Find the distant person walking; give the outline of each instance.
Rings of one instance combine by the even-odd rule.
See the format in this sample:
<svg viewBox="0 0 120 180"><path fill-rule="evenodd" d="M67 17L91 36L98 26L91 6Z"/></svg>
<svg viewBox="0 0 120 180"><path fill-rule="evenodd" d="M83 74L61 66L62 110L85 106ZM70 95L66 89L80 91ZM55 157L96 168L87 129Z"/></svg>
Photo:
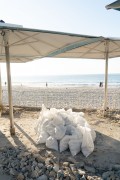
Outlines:
<svg viewBox="0 0 120 180"><path fill-rule="evenodd" d="M5 87L7 83L5 81Z"/></svg>
<svg viewBox="0 0 120 180"><path fill-rule="evenodd" d="M103 87L103 82L100 82L99 87Z"/></svg>
<svg viewBox="0 0 120 180"><path fill-rule="evenodd" d="M46 87L48 87L48 83L46 81Z"/></svg>

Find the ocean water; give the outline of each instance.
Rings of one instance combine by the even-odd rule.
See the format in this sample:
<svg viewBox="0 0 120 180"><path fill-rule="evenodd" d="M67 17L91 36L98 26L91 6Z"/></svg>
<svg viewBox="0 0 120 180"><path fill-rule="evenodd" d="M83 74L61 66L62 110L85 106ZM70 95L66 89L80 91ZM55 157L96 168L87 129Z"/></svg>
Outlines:
<svg viewBox="0 0 120 180"><path fill-rule="evenodd" d="M37 87L45 87L47 81L47 85L51 87L56 86L65 86L69 87L84 86L99 86L99 83L102 82L103 82L104 85L104 79L105 79L103 74L91 74L87 75L66 75L42 76L21 76L12 77L12 84L15 85L21 85ZM111 86L120 86L120 74L109 74L108 79L108 85ZM4 84L6 80L4 78L3 80L3 84Z"/></svg>

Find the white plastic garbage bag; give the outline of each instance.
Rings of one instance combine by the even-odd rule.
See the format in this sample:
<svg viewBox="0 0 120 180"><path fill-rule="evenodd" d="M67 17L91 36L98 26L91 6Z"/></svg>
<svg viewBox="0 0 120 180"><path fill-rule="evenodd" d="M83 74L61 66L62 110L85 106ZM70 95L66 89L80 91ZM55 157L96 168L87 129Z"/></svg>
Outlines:
<svg viewBox="0 0 120 180"><path fill-rule="evenodd" d="M85 126L86 127L87 127L92 131L90 131L92 136L93 142L94 142L96 138L96 134L94 130L93 131L93 127L92 129L91 127L86 121Z"/></svg>
<svg viewBox="0 0 120 180"><path fill-rule="evenodd" d="M83 112L79 112L79 115L82 117L84 117L84 113Z"/></svg>
<svg viewBox="0 0 120 180"><path fill-rule="evenodd" d="M57 140L53 137L50 136L46 141L46 147L47 147L54 150L58 151L58 144Z"/></svg>
<svg viewBox="0 0 120 180"><path fill-rule="evenodd" d="M51 136L54 137L55 135L55 127L51 121L47 124L46 128L46 132Z"/></svg>
<svg viewBox="0 0 120 180"><path fill-rule="evenodd" d="M68 149L69 148L71 152L72 155L74 156L81 151L86 157L90 155L93 152L94 148L94 142L96 137L96 133L95 132L90 126L87 122L86 120L83 112L72 112L72 108L66 111L63 109L59 109L51 108L49 111L43 104L41 113L40 114L37 126L35 129L38 135L38 143L46 143L47 148L53 149L58 151L58 149L62 152ZM58 147L58 141L59 143L59 149Z"/></svg>
<svg viewBox="0 0 120 180"><path fill-rule="evenodd" d="M70 137L72 136L69 135L65 135L60 141L60 148L59 146L60 152L62 152L68 149L69 145Z"/></svg>
<svg viewBox="0 0 120 180"><path fill-rule="evenodd" d="M59 115L61 114L58 113L54 114L54 116L52 120L54 125L56 126L63 125L64 127L65 124L64 119Z"/></svg>
<svg viewBox="0 0 120 180"><path fill-rule="evenodd" d="M72 155L73 156L74 156L80 152L80 148L81 144L79 140L73 139L75 140L70 140L69 143L69 148Z"/></svg>
<svg viewBox="0 0 120 180"><path fill-rule="evenodd" d="M66 126L60 125L61 126L56 126L55 129L55 133L54 137L58 140L62 139L64 136L66 132Z"/></svg>
<svg viewBox="0 0 120 180"><path fill-rule="evenodd" d="M48 133L42 130L40 133L39 138L38 136L37 144L47 143L46 142L47 138L49 137Z"/></svg>
<svg viewBox="0 0 120 180"><path fill-rule="evenodd" d="M94 145L92 137L90 128L84 127L82 127L83 136L81 148L82 148L82 153L85 154L83 155L87 157L88 156L92 153L94 149Z"/></svg>
<svg viewBox="0 0 120 180"><path fill-rule="evenodd" d="M76 128L72 125L67 125L66 128L66 135L70 135L75 134L76 130Z"/></svg>

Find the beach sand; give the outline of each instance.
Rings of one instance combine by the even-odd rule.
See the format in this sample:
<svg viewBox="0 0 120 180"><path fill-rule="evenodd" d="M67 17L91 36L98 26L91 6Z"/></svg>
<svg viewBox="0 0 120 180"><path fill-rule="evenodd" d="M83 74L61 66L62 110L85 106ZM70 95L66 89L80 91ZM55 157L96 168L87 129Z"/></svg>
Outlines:
<svg viewBox="0 0 120 180"><path fill-rule="evenodd" d="M45 106L49 108L53 107L58 108L73 108L80 109L84 108L91 109L100 109L103 107L104 99L104 88L94 87L67 87L37 87L17 86L13 86L13 105L16 106L36 107L41 107L43 103ZM120 88L118 87L112 87L108 88L108 107L111 109L120 109ZM8 98L7 87L3 86L3 105L7 105L8 103Z"/></svg>
<svg viewBox="0 0 120 180"><path fill-rule="evenodd" d="M113 165L120 165L120 112L113 114L109 117L104 117L96 111L90 110L89 111L84 109L86 119L91 126L97 132L97 137L95 141L95 147L94 151L91 155L86 158L81 152L73 158L68 150L61 153L57 153L53 151L54 156L59 157L59 162L68 162L72 163L79 162L83 162L87 165L94 167L97 170L101 170L101 172L110 170ZM22 147L25 151L30 152L38 152L43 155L48 149L43 145L36 145L37 138L37 134L36 136L34 129L38 120L41 105L39 107L37 103L38 109L32 108L27 108L23 107L23 108L14 107L14 115L15 127L16 135L11 137L9 130L9 122L8 109L6 106L3 112L2 116L0 119L0 156L4 149L10 148L15 148ZM63 92L66 96L64 100L59 97L59 103L57 103L58 107L64 108L66 104L65 103L67 97L70 101L71 96L66 93L70 92L75 94L80 91L80 93L84 92L87 94L92 93L92 97L101 93L103 93L103 88L93 88L89 91L88 88L78 89L80 88L60 88L62 89L56 88L33 88L23 87L19 88L20 92L23 96L23 99L27 100L32 103L25 104L23 105L36 106L31 100L30 94L34 96L34 92L38 95L42 95L49 92L55 96L51 96L55 98L57 97L53 94L56 92L62 96ZM18 87L14 87L14 93L13 91L14 101L16 105L20 105L18 99ZM55 102L51 101L51 99L47 100L48 106L57 108ZM110 90L113 95L116 93L120 93L120 89L111 88ZM75 97L71 102L71 107L73 102L75 101ZM115 99L115 100L120 102L119 98ZM4 98L4 102L8 102ZM4 87L4 94L6 90ZM30 92L27 94L28 90ZM37 97L39 103L39 98ZM15 102L15 97L17 99ZM89 102L84 102L87 104ZM90 98L87 99L90 100Z"/></svg>

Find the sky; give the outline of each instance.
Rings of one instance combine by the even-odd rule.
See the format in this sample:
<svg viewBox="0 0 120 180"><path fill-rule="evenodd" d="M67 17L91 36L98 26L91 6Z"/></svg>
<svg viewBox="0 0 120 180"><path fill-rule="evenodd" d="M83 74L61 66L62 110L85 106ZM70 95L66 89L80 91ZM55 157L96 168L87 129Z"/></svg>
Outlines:
<svg viewBox="0 0 120 180"><path fill-rule="evenodd" d="M4 20L7 23L23 25L23 27L57 31L87 35L99 36L110 37L120 37L120 12L115 10L106 10L105 6L113 2L114 0L95 1L85 0L86 1L78 0L33 0L26 0L22 1L10 0L5 0L0 2L0 19ZM103 74L105 70L105 60L96 60L74 59L65 59L47 58L42 59L23 64L11 64L11 70L12 76L47 75L60 75L79 74ZM109 73L120 73L120 58L118 58L109 60ZM6 65L2 63L1 68L2 76L6 76Z"/></svg>

